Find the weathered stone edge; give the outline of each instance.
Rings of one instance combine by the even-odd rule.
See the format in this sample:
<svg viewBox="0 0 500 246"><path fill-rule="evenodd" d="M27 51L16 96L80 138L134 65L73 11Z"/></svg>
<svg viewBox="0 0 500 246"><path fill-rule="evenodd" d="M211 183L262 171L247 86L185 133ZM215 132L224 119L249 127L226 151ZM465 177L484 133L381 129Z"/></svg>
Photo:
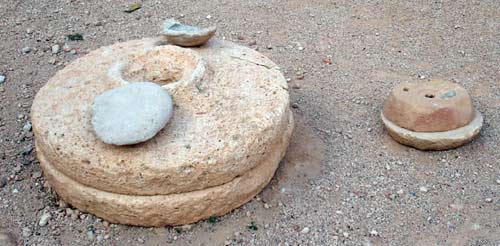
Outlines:
<svg viewBox="0 0 500 246"><path fill-rule="evenodd" d="M463 127L448 131L440 132L415 132L398 126L384 116L383 112L381 113L381 117L386 130L393 139L402 144L422 150L443 150L456 148L470 142L479 134L483 124L483 117L479 111L475 110L475 117L470 123Z"/></svg>
<svg viewBox="0 0 500 246"><path fill-rule="evenodd" d="M242 205L250 200L257 194L269 183L286 151L293 129L293 117L290 111L288 128L282 137L282 141L276 145L273 151L259 164L255 168L225 184L197 191L175 194L146 196L117 194L99 190L78 183L55 169L44 157L43 153L38 153L40 164L48 181L61 198L82 211L86 211L113 223L118 223L142 226L154 226L177 225L193 223L210 217L223 215Z"/></svg>

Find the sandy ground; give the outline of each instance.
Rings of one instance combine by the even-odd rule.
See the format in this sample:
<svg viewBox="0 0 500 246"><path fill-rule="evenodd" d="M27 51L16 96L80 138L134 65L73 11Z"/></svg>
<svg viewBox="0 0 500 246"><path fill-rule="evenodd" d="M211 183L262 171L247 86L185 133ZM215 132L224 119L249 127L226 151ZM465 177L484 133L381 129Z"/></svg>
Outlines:
<svg viewBox="0 0 500 246"><path fill-rule="evenodd" d="M419 1L338 1L262 0L144 1L142 9L129 14L122 11L133 1L74 1L46 0L28 1L0 0L0 73L7 78L0 88L0 243L6 245L9 240L21 245L343 245L500 245L500 0ZM290 80L290 90L297 126L288 152L272 182L257 198L228 215L182 228L143 228L109 224L89 214L80 214L59 201L46 185L33 151L33 137L27 124L33 97L52 75L69 62L98 47L121 41L157 35L161 21L169 16L188 23L203 25L216 23L219 37L258 49L278 64ZM486 120L480 137L472 143L455 150L436 152L423 152L397 144L384 131L378 115L384 99L394 85L404 81L424 81L433 78L452 80L467 88ZM67 41L65 35L81 32L84 41ZM48 213L52 215L46 226L39 226L40 216ZM61 51L54 55L50 48L55 44L61 45ZM24 47L32 49L24 55Z"/></svg>

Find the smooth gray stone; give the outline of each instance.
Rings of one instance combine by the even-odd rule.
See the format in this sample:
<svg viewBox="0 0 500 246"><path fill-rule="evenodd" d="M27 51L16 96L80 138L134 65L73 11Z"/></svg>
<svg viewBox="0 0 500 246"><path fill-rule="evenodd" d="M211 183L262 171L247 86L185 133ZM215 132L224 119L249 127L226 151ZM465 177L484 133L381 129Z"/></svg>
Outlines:
<svg viewBox="0 0 500 246"><path fill-rule="evenodd" d="M93 127L96 134L102 141L108 144L119 145L128 145L140 143L152 138L167 124L173 113L173 103L170 93L165 89L155 83L147 82L139 82L130 84L107 91L95 98L92 107L93 111L92 122Z"/></svg>
<svg viewBox="0 0 500 246"><path fill-rule="evenodd" d="M164 23L162 34L165 39L170 43L176 45L188 47L199 46L205 43L212 37L213 37L216 31L216 27L214 26L206 28L202 28L194 26L185 25L173 19L167 19Z"/></svg>

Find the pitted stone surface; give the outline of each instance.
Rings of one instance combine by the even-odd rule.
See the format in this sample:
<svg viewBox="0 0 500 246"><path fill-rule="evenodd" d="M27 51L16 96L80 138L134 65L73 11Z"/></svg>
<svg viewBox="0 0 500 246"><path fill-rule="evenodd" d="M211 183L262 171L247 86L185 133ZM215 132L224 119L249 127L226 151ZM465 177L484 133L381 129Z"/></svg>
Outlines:
<svg viewBox="0 0 500 246"><path fill-rule="evenodd" d="M141 39L101 48L73 62L54 76L37 94L32 107L32 119L39 159L51 183L60 195L78 208L121 223L144 225L178 224L228 212L248 200L268 183L286 149L293 126L286 81L276 65L256 51L228 42L214 40L199 48L186 49L168 45L158 46L160 39ZM92 128L92 103L95 97L108 90L129 84L130 78L142 78L150 76L158 78L157 83L170 92L174 102L175 113L166 127L150 140L136 145L120 146L106 144L98 139ZM169 219L162 215L163 220L153 219L152 214L179 209L178 204L169 200L178 196L183 198L185 218L179 213ZM149 73L157 71L153 60L167 63L169 68L156 76ZM178 55L179 59L164 61L161 54ZM157 211L148 215L147 209L138 208L141 204L148 208L159 206ZM141 202L128 203L122 199L136 196ZM188 202L191 193L202 194L201 198ZM151 51L158 52L150 59L141 55ZM225 190L228 184L237 184L229 192ZM189 66L176 64L188 61ZM179 72L175 68L190 68ZM246 180L243 184L235 180ZM169 77L169 70L175 75ZM155 202L147 203L150 198Z"/></svg>
<svg viewBox="0 0 500 246"><path fill-rule="evenodd" d="M172 115L173 111L173 105L171 97L167 90L154 83L148 82L133 83L107 91L95 98L92 107L92 124L95 132L98 137L107 144L122 145L136 144L148 140L156 135L165 126Z"/></svg>
<svg viewBox="0 0 500 246"><path fill-rule="evenodd" d="M435 80L430 82L418 83L404 83L395 87L386 101L384 107L383 112L385 117L400 127L417 132L441 132L456 129L464 126L470 123L474 117L474 109L470 98L466 90L457 84L447 81Z"/></svg>

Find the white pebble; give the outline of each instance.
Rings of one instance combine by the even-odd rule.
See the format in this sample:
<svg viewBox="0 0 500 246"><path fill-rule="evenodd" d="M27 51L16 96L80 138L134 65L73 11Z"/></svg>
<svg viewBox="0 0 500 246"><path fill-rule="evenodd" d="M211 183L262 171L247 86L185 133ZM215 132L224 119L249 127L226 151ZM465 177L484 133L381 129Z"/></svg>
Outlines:
<svg viewBox="0 0 500 246"><path fill-rule="evenodd" d="M39 226L43 226L42 227L47 225L49 220L51 219L51 214L47 212L43 214L40 218L39 222Z"/></svg>
<svg viewBox="0 0 500 246"><path fill-rule="evenodd" d="M55 54L59 53L60 51L60 45L56 44L54 45L53 45L51 49L52 49L52 53Z"/></svg>
<svg viewBox="0 0 500 246"><path fill-rule="evenodd" d="M301 231L302 234L306 234L310 232L310 228L308 227L304 227Z"/></svg>
<svg viewBox="0 0 500 246"><path fill-rule="evenodd" d="M0 84L4 83L6 78L4 75L0 75Z"/></svg>
<svg viewBox="0 0 500 246"><path fill-rule="evenodd" d="M428 192L428 189L425 187L423 186L419 188L420 191L426 193L424 192Z"/></svg>
<svg viewBox="0 0 500 246"><path fill-rule="evenodd" d="M375 230L371 230L370 233L371 236L378 236L379 235L377 231Z"/></svg>
<svg viewBox="0 0 500 246"><path fill-rule="evenodd" d="M21 52L22 50L22 53L26 54L29 53L32 49L29 47L26 47L22 48Z"/></svg>

